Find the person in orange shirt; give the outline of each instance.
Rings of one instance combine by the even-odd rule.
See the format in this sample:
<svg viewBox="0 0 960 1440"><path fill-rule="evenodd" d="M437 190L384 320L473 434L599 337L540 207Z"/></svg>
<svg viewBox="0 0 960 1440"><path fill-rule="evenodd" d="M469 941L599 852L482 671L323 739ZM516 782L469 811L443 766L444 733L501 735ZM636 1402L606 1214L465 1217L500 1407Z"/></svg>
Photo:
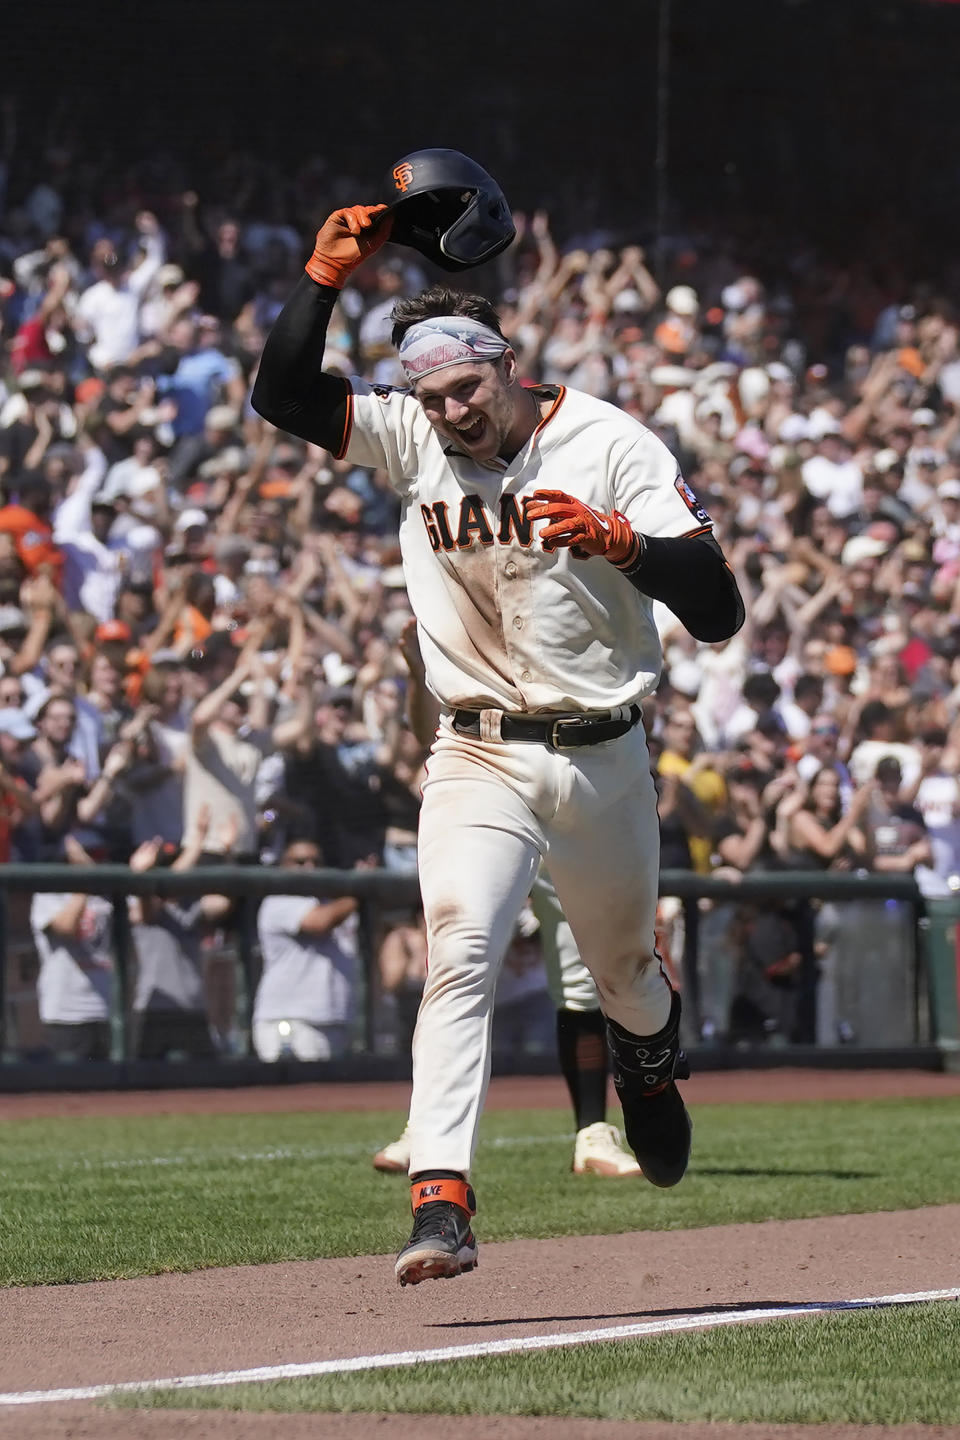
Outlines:
<svg viewBox="0 0 960 1440"><path fill-rule="evenodd" d="M216 606L216 592L213 577L198 569L188 576L184 589L184 606L174 631L174 647L179 648L189 637L194 647L201 646L212 632L212 619Z"/></svg>
<svg viewBox="0 0 960 1440"><path fill-rule="evenodd" d="M45 566L59 588L63 559L62 553L53 542L49 516L52 499L48 483L38 476L22 480L18 488L18 502L0 507L0 533L7 533L13 537L18 556L28 576L36 575Z"/></svg>

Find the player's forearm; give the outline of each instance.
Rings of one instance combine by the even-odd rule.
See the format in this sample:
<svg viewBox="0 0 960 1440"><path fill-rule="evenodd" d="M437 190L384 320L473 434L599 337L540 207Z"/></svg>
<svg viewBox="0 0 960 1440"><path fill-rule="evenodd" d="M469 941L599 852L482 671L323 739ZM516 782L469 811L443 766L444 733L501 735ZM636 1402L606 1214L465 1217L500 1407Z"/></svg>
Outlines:
<svg viewBox="0 0 960 1440"><path fill-rule="evenodd" d="M629 569L622 571L634 586L643 593L666 604L695 639L708 643L726 640L739 630L745 619L744 605L735 579L724 559L721 549L711 535L687 537L643 537L640 556Z"/></svg>
<svg viewBox="0 0 960 1440"><path fill-rule="evenodd" d="M327 327L340 291L317 283L305 273L299 280L267 337L251 399L254 409L274 425L335 452L339 450L345 430L349 387L343 378L322 372Z"/></svg>
<svg viewBox="0 0 960 1440"><path fill-rule="evenodd" d="M607 515L564 491L544 489L535 491L526 512L530 520L547 522L539 532L544 547L567 546L578 560L602 557L612 564L643 594L666 603L694 638L709 644L728 639L743 625L745 613L736 580L711 532L678 537L650 537L634 530L626 516L616 509Z"/></svg>

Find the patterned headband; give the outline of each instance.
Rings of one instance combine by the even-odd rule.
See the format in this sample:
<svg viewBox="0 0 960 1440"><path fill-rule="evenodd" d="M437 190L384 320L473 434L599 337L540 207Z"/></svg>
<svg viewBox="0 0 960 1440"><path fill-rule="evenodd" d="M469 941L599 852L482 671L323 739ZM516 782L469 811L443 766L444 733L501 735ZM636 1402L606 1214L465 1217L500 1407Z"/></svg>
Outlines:
<svg viewBox="0 0 960 1440"><path fill-rule="evenodd" d="M509 348L508 342L488 326L471 318L456 316L442 316L428 319L413 325L404 334L398 349L399 361L408 379L413 383L423 376L452 365L463 363L483 363L495 361Z"/></svg>

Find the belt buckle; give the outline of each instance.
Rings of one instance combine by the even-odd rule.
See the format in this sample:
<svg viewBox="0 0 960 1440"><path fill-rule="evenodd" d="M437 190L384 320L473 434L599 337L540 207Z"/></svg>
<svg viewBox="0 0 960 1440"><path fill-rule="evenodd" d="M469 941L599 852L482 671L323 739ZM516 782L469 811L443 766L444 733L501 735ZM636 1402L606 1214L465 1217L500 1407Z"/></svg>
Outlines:
<svg viewBox="0 0 960 1440"><path fill-rule="evenodd" d="M563 726L577 728L592 724L591 720L587 717L568 716L559 718L550 727L550 744L553 749L561 750L579 747L576 741L571 744L564 744L559 737L559 731Z"/></svg>

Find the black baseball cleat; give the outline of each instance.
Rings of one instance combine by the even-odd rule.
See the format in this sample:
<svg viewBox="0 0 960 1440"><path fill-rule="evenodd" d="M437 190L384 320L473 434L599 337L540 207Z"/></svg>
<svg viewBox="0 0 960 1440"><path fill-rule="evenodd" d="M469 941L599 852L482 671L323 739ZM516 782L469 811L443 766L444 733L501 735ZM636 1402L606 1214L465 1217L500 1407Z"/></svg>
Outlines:
<svg viewBox="0 0 960 1440"><path fill-rule="evenodd" d="M677 1079L689 1079L689 1065L679 1043L680 995L674 990L668 1022L659 1033L643 1037L633 1035L608 1019L607 1029L614 1083L623 1110L625 1135L647 1180L661 1188L674 1187L683 1177L689 1161L692 1124L675 1083Z"/></svg>
<svg viewBox="0 0 960 1440"><path fill-rule="evenodd" d="M448 1278L473 1270L477 1265L478 1247L470 1225L471 1218L476 1212L474 1192L462 1177L432 1176L428 1173L419 1176L411 1186L411 1204L414 1216L414 1224L410 1238L398 1257L394 1271L401 1286L415 1285L427 1279Z"/></svg>

